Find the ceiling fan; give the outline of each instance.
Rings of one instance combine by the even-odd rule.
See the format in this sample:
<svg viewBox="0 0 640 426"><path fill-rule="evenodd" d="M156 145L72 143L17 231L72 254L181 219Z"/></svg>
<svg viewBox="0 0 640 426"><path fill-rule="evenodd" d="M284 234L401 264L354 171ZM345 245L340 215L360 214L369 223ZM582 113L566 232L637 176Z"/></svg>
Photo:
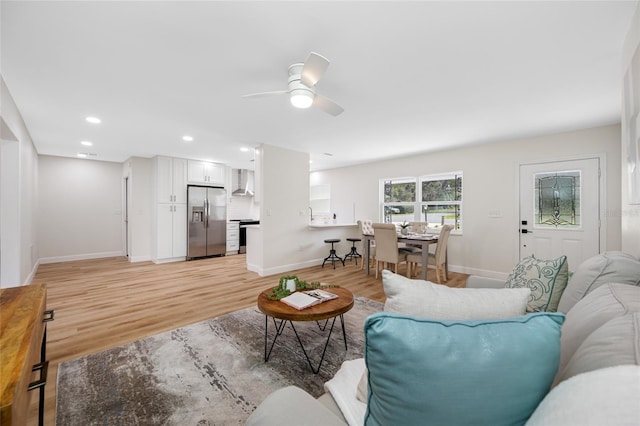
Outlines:
<svg viewBox="0 0 640 426"><path fill-rule="evenodd" d="M316 85L326 71L330 63L328 59L317 53L311 52L304 63L295 63L288 67L289 76L288 81L288 90L265 92L245 95L242 97L259 97L288 94L292 105L298 108L308 108L313 106L322 110L334 116L341 114L344 110L341 106L329 99L316 93Z"/></svg>

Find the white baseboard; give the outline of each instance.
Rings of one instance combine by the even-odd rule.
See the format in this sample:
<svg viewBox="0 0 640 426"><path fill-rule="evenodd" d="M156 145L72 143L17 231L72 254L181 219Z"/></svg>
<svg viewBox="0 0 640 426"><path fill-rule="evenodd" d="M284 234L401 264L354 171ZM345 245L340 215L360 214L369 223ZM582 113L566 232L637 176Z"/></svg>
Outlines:
<svg viewBox="0 0 640 426"><path fill-rule="evenodd" d="M247 264L247 270L258 273L261 276L268 276L290 272L299 269L320 265L322 264L323 259L314 259L294 264L282 265L274 267L268 268L261 268L256 265Z"/></svg>
<svg viewBox="0 0 640 426"><path fill-rule="evenodd" d="M74 255L62 256L55 257L41 258L38 260L39 264L43 264L63 262L93 259L124 256L121 251L115 251L113 252L109 252L95 253Z"/></svg>
<svg viewBox="0 0 640 426"><path fill-rule="evenodd" d="M258 273L261 276L268 276L278 274L287 273L295 270L314 266L321 265L324 259L316 259L294 264L283 265L269 268L261 268L257 265L247 264L247 270ZM507 273L481 269L477 268L470 268L457 265L449 265L448 269L453 272L480 276L490 278L498 279L506 281L509 274ZM370 273L374 273L372 268Z"/></svg>
<svg viewBox="0 0 640 426"><path fill-rule="evenodd" d="M184 257L175 257L175 258L155 259L152 260L154 263L159 264L175 262L182 261L186 261L186 258Z"/></svg>
<svg viewBox="0 0 640 426"><path fill-rule="evenodd" d="M130 255L129 260L129 262L132 263L148 261L152 261L151 257L149 256L143 256L131 257Z"/></svg>
<svg viewBox="0 0 640 426"><path fill-rule="evenodd" d="M32 269L30 273L26 279L24 284L22 285L26 285L31 284L32 281L35 276L36 273L39 265L41 263L39 259L38 259Z"/></svg>
<svg viewBox="0 0 640 426"><path fill-rule="evenodd" d="M453 272L462 273L470 275L474 275L483 277L490 278L498 279L506 281L509 274L507 273L481 269L477 268L473 268L463 267L455 265L449 265L449 270Z"/></svg>

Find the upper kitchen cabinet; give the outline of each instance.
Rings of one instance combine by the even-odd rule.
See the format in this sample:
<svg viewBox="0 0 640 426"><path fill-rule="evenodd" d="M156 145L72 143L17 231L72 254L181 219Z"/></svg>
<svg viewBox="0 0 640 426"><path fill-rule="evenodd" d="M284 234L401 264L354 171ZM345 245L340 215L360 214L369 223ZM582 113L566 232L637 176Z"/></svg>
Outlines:
<svg viewBox="0 0 640 426"><path fill-rule="evenodd" d="M188 183L198 184L213 185L225 186L225 165L221 164L201 161L189 161L188 162Z"/></svg>
<svg viewBox="0 0 640 426"><path fill-rule="evenodd" d="M155 173L157 192L156 202L161 203L186 203L187 169L187 160L183 159L157 156L154 160Z"/></svg>

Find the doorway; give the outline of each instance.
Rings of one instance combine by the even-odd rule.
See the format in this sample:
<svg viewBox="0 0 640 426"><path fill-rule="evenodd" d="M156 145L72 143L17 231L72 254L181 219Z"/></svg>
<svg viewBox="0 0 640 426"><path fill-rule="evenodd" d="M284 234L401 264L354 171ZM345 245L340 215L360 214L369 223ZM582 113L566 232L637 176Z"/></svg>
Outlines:
<svg viewBox="0 0 640 426"><path fill-rule="evenodd" d="M566 254L570 271L585 260L601 252L601 228L602 204L601 157L526 164L519 165L519 259L532 255L541 259L553 259Z"/></svg>

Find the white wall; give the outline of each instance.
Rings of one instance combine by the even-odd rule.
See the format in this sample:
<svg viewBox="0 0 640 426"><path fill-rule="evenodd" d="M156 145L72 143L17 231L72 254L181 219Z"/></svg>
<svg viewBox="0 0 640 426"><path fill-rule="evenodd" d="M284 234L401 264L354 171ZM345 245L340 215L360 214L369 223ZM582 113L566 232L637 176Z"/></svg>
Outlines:
<svg viewBox="0 0 640 426"><path fill-rule="evenodd" d="M121 235L122 217L122 165L118 163L49 156L39 156L39 181L38 238L41 263L114 256L119 256L123 254Z"/></svg>
<svg viewBox="0 0 640 426"><path fill-rule="evenodd" d="M234 219L260 219L260 205L254 202L254 197L240 196L228 196L227 215L227 220ZM230 193L234 189L231 189Z"/></svg>
<svg viewBox="0 0 640 426"><path fill-rule="evenodd" d="M517 164L535 161L565 159L571 156L596 155L604 153L606 157L606 212L617 212L620 204L620 131L618 125L540 137L472 146L455 150L432 153L338 169L322 171L312 173L311 181L315 184L331 184L331 207L340 215L350 215L354 202L356 219L380 220L379 193L379 179L392 178L462 170L464 174L463 189L464 202L463 211L464 230L462 236L452 236L449 241L449 259L451 270L486 275L500 275L510 271L517 260L516 246L518 235L516 172ZM621 242L619 216L608 214L606 218L606 250L620 250ZM499 210L504 215L500 218L488 218L489 210ZM352 231L346 230L342 234L343 240ZM341 251L346 249L344 242Z"/></svg>
<svg viewBox="0 0 640 426"><path fill-rule="evenodd" d="M628 176L627 147L633 134L632 127L636 125L635 135L636 141L631 141L640 145L640 5L638 5L623 47L622 76L623 107L622 120L622 136L621 175L622 197L620 212L621 214L622 250L640 257L640 205L630 205L628 193L629 187ZM624 79L627 74L631 84L625 86Z"/></svg>
<svg viewBox="0 0 640 426"><path fill-rule="evenodd" d="M263 257L253 257L249 252L252 240L248 240L247 257L248 267L262 275L270 275L290 270L305 265L310 256L303 250L308 238L309 175L309 154L298 152L267 145L262 145L259 160L261 164L256 166L256 173L261 173L258 178L256 191L261 191L259 198L261 226L259 232L248 234L247 238L256 239Z"/></svg>
<svg viewBox="0 0 640 426"><path fill-rule="evenodd" d="M0 211L0 235L2 251L11 250L8 256L1 255L0 269L7 273L1 273L0 287L10 287L29 283L37 267L38 261L38 247L36 239L36 224L34 213L38 209L37 195L38 157L30 135L3 78L0 75L0 110L2 133L2 154L0 174L1 187L3 192L1 199L3 207ZM10 164L10 167L3 167Z"/></svg>

